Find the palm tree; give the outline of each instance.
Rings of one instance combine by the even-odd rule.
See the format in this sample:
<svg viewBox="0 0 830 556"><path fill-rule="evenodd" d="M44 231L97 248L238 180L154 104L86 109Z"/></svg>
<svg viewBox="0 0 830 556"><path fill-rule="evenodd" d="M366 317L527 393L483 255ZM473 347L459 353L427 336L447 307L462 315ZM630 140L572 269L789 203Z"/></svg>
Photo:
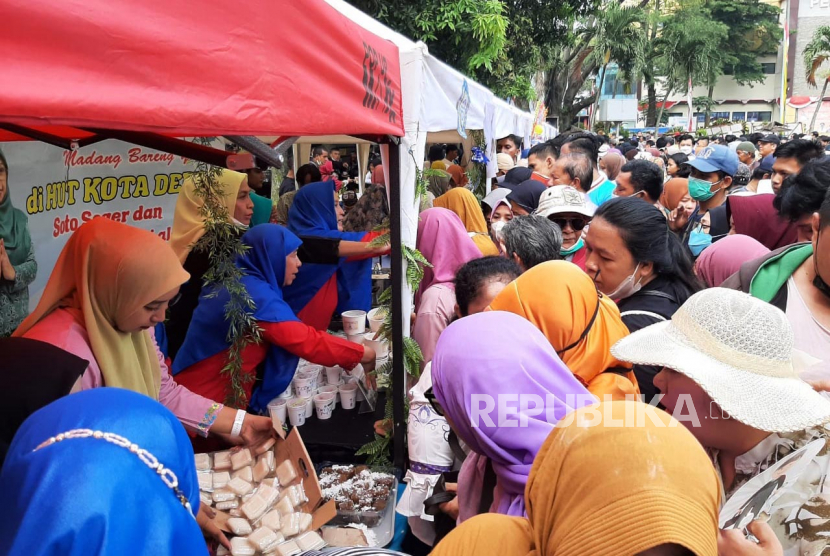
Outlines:
<svg viewBox="0 0 830 556"><path fill-rule="evenodd" d="M826 26L821 26L815 31L811 40L806 46L803 52L803 56L807 82L813 87L817 86L816 79L818 71L822 65L830 56L830 27ZM819 111L821 107L830 76L825 76L824 81L808 132L814 129Z"/></svg>
<svg viewBox="0 0 830 556"><path fill-rule="evenodd" d="M610 2L607 7L597 15L596 29L592 44L593 49L591 55L601 66L600 80L598 86L592 120L596 118L603 85L608 66L611 61L617 62L620 72L630 76L638 65L644 49L645 39L645 12L638 7L624 7L616 2Z"/></svg>

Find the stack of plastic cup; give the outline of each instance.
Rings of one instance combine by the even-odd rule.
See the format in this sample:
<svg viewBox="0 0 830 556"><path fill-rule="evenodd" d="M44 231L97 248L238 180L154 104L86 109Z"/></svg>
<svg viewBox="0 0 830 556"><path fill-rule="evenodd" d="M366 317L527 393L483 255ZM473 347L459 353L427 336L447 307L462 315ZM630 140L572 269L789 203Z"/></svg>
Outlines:
<svg viewBox="0 0 830 556"><path fill-rule="evenodd" d="M339 387L340 401L342 409L353 409L356 404L357 391L358 387L355 382L345 384Z"/></svg>
<svg viewBox="0 0 830 556"><path fill-rule="evenodd" d="M275 429L281 429L283 424L286 423L287 409L287 400L281 397L277 397L267 404L267 407Z"/></svg>
<svg viewBox="0 0 830 556"><path fill-rule="evenodd" d="M287 411L291 426L297 427L302 426L306 420L306 403L304 399L296 398L287 403Z"/></svg>
<svg viewBox="0 0 830 556"><path fill-rule="evenodd" d="M301 373L295 377L292 383L293 384L294 394L296 398L309 398L315 394L316 388L316 382L313 376L305 375Z"/></svg>
<svg viewBox="0 0 830 556"><path fill-rule="evenodd" d="M321 386L317 391L318 394L329 393L333 394L335 397L335 403L337 403L339 399L339 386L335 384L330 384L325 386Z"/></svg>
<svg viewBox="0 0 830 556"><path fill-rule="evenodd" d="M342 369L338 365L333 367L325 367L325 374L327 378L327 384L332 385L336 385L339 383Z"/></svg>
<svg viewBox="0 0 830 556"><path fill-rule="evenodd" d="M365 333L367 312L360 310L352 310L350 311L346 311L342 313L343 330L347 335L356 335Z"/></svg>

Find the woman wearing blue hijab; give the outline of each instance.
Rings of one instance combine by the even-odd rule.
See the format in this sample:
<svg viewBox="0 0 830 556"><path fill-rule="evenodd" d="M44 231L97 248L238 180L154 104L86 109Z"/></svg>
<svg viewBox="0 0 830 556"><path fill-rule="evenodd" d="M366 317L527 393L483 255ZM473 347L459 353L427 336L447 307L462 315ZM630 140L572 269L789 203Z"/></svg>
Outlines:
<svg viewBox="0 0 830 556"><path fill-rule="evenodd" d="M288 229L298 236L308 236L335 239L363 244L346 253L342 242L340 250L341 257L338 264L304 264L295 282L285 289L285 300L301 321L319 330L326 330L334 313L354 309L369 311L371 307L371 283L372 257L388 254L389 248L370 249L370 242L381 234L377 232L342 232L339 228L345 214L338 203L332 182L319 182L306 185L296 193L288 218Z"/></svg>
<svg viewBox="0 0 830 556"><path fill-rule="evenodd" d="M247 345L242 351L243 372L255 376L262 363L262 372L255 386L253 379L244 385L250 403L248 408L263 413L269 401L286 390L294 375L301 357L317 364L353 369L360 361L369 367L374 364L375 352L370 348L329 335L301 322L283 296L283 288L294 282L300 268L305 268L296 255L302 242L296 235L279 225L264 224L251 229L242 236L242 243L249 248L235 263L244 274L242 282L255 304L254 316L262 332L262 343ZM223 289L211 298L203 292L184 341L172 366L178 384L202 395L210 395L214 399L224 399L229 386L229 376L221 371L227 365L229 344L227 339L229 324L224 317L224 308L230 299L227 290Z"/></svg>
<svg viewBox="0 0 830 556"><path fill-rule="evenodd" d="M188 436L176 417L162 405L148 397L131 391L113 388L97 388L64 397L37 411L22 425L11 446L0 476L0 487L4 495L4 519L0 520L0 553L31 556L152 555L207 555L207 547L196 519L199 503L199 492L193 452ZM159 463L165 470L154 469L148 463Z"/></svg>

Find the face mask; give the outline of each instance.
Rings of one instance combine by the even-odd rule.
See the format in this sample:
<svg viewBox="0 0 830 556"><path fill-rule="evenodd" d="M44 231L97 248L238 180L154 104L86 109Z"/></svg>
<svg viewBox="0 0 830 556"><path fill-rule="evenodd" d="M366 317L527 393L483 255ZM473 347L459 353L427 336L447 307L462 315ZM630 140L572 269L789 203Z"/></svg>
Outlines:
<svg viewBox="0 0 830 556"><path fill-rule="evenodd" d="M711 191L711 186L718 184L721 180L713 183L696 178L690 177L688 180L689 194L695 201L706 201L714 197L717 191Z"/></svg>
<svg viewBox="0 0 830 556"><path fill-rule="evenodd" d="M581 236L578 241L571 247L566 249L564 248L560 250L560 255L564 257L569 256L579 250L584 246L584 242Z"/></svg>
<svg viewBox="0 0 830 556"><path fill-rule="evenodd" d="M506 222L502 220L501 220L494 222L491 224L491 228L493 232L499 234L503 229L506 224Z"/></svg>
<svg viewBox="0 0 830 556"><path fill-rule="evenodd" d="M680 152L684 154L688 155L692 153L693 148L689 146L684 146L680 147Z"/></svg>
<svg viewBox="0 0 830 556"><path fill-rule="evenodd" d="M642 277L634 284L634 278L639 268L639 263L638 263L633 273L629 276L611 293L607 294L612 300L617 301L627 298L636 293L642 288L641 283Z"/></svg>
<svg viewBox="0 0 830 556"><path fill-rule="evenodd" d="M819 290L825 297L830 298L830 286L822 278L819 273L817 263L817 255L820 238L820 231L816 241L816 250L813 255L814 267L815 276L812 283L815 288Z"/></svg>
<svg viewBox="0 0 830 556"><path fill-rule="evenodd" d="M690 234L688 244L692 253L696 258L706 248L711 245L712 241L711 235L700 231L692 231Z"/></svg>

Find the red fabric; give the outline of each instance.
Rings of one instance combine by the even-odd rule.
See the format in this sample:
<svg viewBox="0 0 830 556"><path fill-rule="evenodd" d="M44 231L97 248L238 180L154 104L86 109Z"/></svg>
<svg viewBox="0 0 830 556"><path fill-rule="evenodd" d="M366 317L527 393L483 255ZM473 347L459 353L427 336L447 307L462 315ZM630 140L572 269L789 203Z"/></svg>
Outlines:
<svg viewBox="0 0 830 556"><path fill-rule="evenodd" d="M328 366L339 365L346 369L351 369L362 359L365 347L314 329L300 322L292 321L279 323L261 322L257 323L263 330L263 344L249 345L242 351L243 372L255 377L257 366L265 360L269 343L277 345L296 355L313 363ZM227 350L189 367L175 376L176 382L193 392L213 400L222 401L226 397L228 385L228 377L220 372L227 362ZM246 395L250 398L254 384L253 380L245 384Z"/></svg>
<svg viewBox="0 0 830 556"><path fill-rule="evenodd" d="M549 186L550 184L550 179L536 172L533 172L530 179L536 181L537 181Z"/></svg>
<svg viewBox="0 0 830 556"><path fill-rule="evenodd" d="M362 243L369 243L373 241L378 237L380 237L385 232L368 232L361 240ZM375 253L368 253L364 255L357 255L350 257L346 260L347 262L354 261L364 260L368 258L378 257L379 255ZM382 254L387 256L391 251L391 247L390 249Z"/></svg>
<svg viewBox="0 0 830 556"><path fill-rule="evenodd" d="M302 322L318 330L324 331L327 330L337 306L338 300L338 295L336 277L336 272L300 312L296 315Z"/></svg>
<svg viewBox="0 0 830 556"><path fill-rule="evenodd" d="M727 221L731 220L734 225L735 233L750 236L771 250L795 243L797 239L797 227L795 223L783 219L779 217L773 205L775 194L760 194L752 196L727 196L726 207Z"/></svg>
<svg viewBox="0 0 830 556"><path fill-rule="evenodd" d="M371 134L403 135L399 55L397 46L359 27L322 0L274 3L263 0L244 2L171 2L167 0L125 0L113 3L108 0L7 0L0 9L0 49L3 53L3 85L0 89L0 121L27 126L64 126L158 132L183 136Z"/></svg>
<svg viewBox="0 0 830 556"><path fill-rule="evenodd" d="M586 271L587 252L587 248L583 247L574 253L571 262L577 266L584 271Z"/></svg>

